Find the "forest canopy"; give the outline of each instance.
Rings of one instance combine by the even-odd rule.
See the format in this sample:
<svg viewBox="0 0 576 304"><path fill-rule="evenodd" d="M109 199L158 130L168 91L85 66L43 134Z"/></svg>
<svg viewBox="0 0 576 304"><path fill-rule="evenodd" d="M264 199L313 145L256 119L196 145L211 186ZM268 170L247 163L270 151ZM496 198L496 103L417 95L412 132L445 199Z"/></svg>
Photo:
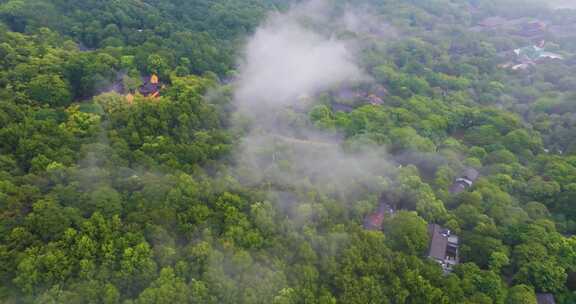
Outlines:
<svg viewBox="0 0 576 304"><path fill-rule="evenodd" d="M576 303L576 78L576 8L567 1L509 0L293 0L125 0L0 0L0 303L409 303L517 304Z"/></svg>

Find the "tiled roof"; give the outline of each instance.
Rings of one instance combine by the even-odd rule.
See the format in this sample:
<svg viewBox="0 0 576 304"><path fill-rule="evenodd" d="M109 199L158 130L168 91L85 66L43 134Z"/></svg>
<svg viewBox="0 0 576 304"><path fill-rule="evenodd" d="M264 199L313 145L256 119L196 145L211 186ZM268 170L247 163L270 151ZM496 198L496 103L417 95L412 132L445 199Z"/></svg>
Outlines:
<svg viewBox="0 0 576 304"><path fill-rule="evenodd" d="M436 224L430 224L429 227L430 238L431 236L429 251L429 257L442 261L446 258L446 253L448 242L448 237L442 234L442 227Z"/></svg>

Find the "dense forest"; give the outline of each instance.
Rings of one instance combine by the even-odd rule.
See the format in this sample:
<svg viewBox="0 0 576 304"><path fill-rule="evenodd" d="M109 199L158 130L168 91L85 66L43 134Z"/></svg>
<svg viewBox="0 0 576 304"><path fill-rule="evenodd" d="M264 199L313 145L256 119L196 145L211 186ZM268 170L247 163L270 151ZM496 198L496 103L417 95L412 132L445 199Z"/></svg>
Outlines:
<svg viewBox="0 0 576 304"><path fill-rule="evenodd" d="M576 6L567 1L493 0L81 0L0 0L0 303L274 303L385 303L492 304L576 303ZM433 253L443 240L441 261Z"/></svg>

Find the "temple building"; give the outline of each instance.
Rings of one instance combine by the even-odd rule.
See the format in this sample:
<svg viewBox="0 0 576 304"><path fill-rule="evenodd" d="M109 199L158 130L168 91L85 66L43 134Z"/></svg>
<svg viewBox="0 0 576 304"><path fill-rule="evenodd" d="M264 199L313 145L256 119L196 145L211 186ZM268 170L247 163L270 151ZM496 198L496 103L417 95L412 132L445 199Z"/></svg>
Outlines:
<svg viewBox="0 0 576 304"><path fill-rule="evenodd" d="M153 74L148 78L144 79L144 84L138 88L138 92L142 95L146 97L158 97L160 93L161 85L158 76L154 74Z"/></svg>
<svg viewBox="0 0 576 304"><path fill-rule="evenodd" d="M452 271L453 267L459 263L459 239L457 235L452 234L450 230L442 227L436 224L429 224L428 229L430 237L430 242L429 246L428 257L439 263L445 272L449 272Z"/></svg>
<svg viewBox="0 0 576 304"><path fill-rule="evenodd" d="M477 180L479 176L479 172L476 169L472 168L467 168L462 174L462 176L456 179L454 183L450 186L449 192L453 194L457 194L465 191L471 187L472 187L473 183Z"/></svg>

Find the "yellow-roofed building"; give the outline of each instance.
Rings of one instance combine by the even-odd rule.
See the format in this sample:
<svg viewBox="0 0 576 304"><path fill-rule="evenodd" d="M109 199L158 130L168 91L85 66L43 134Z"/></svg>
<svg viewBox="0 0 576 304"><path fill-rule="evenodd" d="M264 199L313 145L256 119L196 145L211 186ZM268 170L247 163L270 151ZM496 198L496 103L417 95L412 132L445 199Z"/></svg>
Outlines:
<svg viewBox="0 0 576 304"><path fill-rule="evenodd" d="M143 85L142 85L138 88L138 92L142 95L146 97L151 96L149 97L154 97L154 98L159 96L159 92L161 88L161 84L159 83L159 79L157 75L153 73L150 77L145 80Z"/></svg>
<svg viewBox="0 0 576 304"><path fill-rule="evenodd" d="M125 97L127 102L130 104L132 104L134 101L134 95L130 93L128 93Z"/></svg>
<svg viewBox="0 0 576 304"><path fill-rule="evenodd" d="M159 83L159 79L157 75L156 74L152 74L150 78L150 83L154 84L158 84Z"/></svg>

